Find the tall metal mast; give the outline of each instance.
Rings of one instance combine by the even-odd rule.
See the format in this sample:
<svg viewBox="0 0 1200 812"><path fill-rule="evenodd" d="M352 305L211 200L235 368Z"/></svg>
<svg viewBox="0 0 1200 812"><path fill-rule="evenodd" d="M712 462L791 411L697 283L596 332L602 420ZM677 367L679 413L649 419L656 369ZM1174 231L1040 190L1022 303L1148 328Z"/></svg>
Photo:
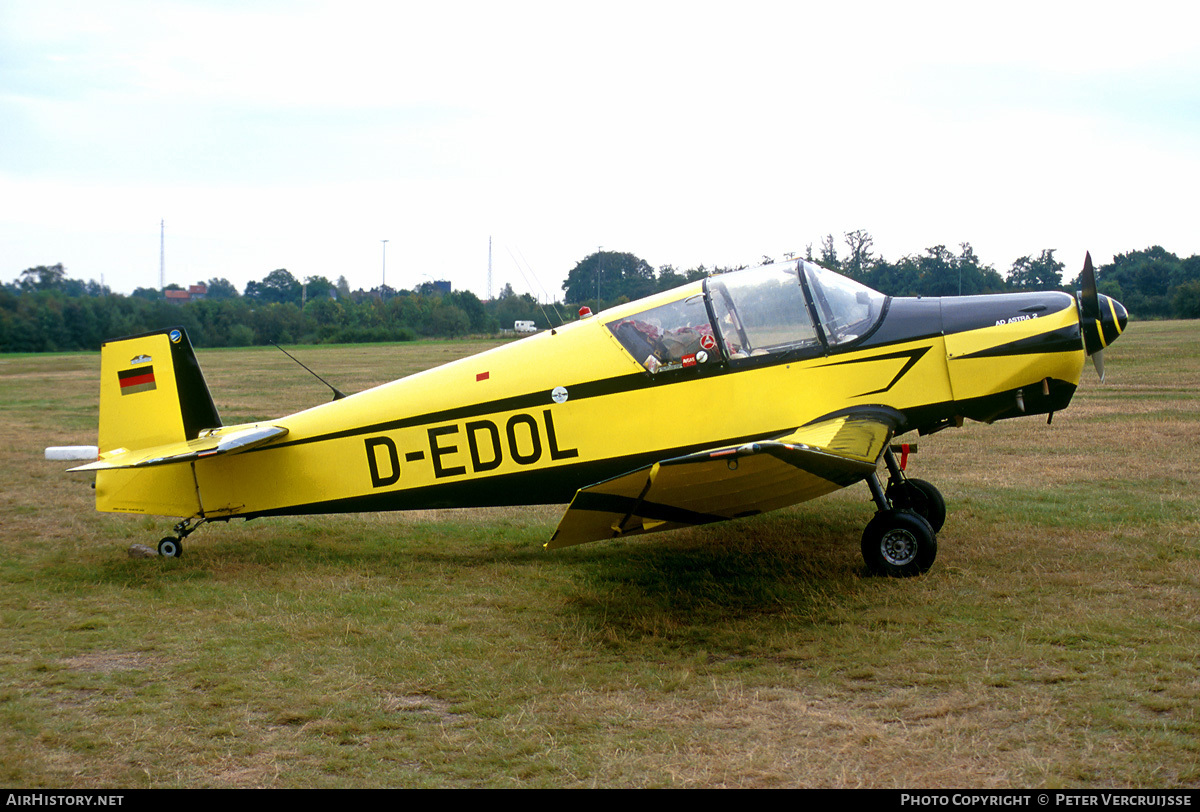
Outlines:
<svg viewBox="0 0 1200 812"><path fill-rule="evenodd" d="M380 297L381 299L385 297L386 282L386 246L389 241L388 239L381 240L382 246L382 265L381 278Z"/></svg>

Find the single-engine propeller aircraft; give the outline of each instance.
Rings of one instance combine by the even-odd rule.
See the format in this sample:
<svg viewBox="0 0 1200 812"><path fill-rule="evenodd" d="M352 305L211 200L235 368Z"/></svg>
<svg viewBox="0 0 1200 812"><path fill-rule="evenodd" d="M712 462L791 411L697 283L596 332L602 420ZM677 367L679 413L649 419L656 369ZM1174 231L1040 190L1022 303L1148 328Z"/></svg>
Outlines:
<svg viewBox="0 0 1200 812"><path fill-rule="evenodd" d="M1072 398L1087 354L1095 359L1125 328L1128 315L1121 304L1097 292L1089 255L1078 299L1060 291L938 298L893 298L800 259L707 278L460 360L269 422L224 426L185 333L176 328L110 341L102 347L98 461L70 470L95 472L97 510L183 517L157 550L178 557L185 537L206 522L273 516L424 508L570 503L547 548L739 518L795 504L865 480L878 510L863 534L862 551L869 571L900 577L928 571L945 516L944 500L932 484L906 477L891 445L898 435L1062 410ZM877 474L881 460L889 477L885 488Z"/></svg>

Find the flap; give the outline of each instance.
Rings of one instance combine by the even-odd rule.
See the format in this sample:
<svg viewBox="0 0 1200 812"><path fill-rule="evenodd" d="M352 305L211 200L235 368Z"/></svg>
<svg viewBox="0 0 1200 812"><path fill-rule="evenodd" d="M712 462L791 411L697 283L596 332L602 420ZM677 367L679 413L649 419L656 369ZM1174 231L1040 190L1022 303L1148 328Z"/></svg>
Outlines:
<svg viewBox="0 0 1200 812"><path fill-rule="evenodd" d="M653 532L753 515L806 501L860 481L875 471L879 459L891 438L895 425L886 415L874 413L843 415L806 426L770 440L704 451L663 461L579 490L546 548L552 549L603 539Z"/></svg>

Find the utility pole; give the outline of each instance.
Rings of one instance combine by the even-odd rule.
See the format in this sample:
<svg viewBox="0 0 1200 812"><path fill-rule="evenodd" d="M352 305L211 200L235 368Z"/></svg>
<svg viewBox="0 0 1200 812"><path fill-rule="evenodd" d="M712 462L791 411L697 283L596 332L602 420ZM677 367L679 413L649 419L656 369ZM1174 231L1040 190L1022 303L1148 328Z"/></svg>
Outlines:
<svg viewBox="0 0 1200 812"><path fill-rule="evenodd" d="M382 276L380 294L381 299L385 297L386 281L386 246L389 241L388 239L381 240L382 246Z"/></svg>
<svg viewBox="0 0 1200 812"><path fill-rule="evenodd" d="M165 287L165 220L160 220L160 283L159 288L161 292Z"/></svg>

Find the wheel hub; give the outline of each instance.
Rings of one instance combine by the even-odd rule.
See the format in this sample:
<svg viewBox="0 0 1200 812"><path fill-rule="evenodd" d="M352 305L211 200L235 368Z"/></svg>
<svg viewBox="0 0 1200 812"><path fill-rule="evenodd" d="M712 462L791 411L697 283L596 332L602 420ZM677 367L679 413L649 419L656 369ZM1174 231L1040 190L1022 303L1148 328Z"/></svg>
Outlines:
<svg viewBox="0 0 1200 812"><path fill-rule="evenodd" d="M919 544L914 535L906 529L897 528L886 532L881 539L881 552L884 559L893 566L901 567L909 564L916 558Z"/></svg>

